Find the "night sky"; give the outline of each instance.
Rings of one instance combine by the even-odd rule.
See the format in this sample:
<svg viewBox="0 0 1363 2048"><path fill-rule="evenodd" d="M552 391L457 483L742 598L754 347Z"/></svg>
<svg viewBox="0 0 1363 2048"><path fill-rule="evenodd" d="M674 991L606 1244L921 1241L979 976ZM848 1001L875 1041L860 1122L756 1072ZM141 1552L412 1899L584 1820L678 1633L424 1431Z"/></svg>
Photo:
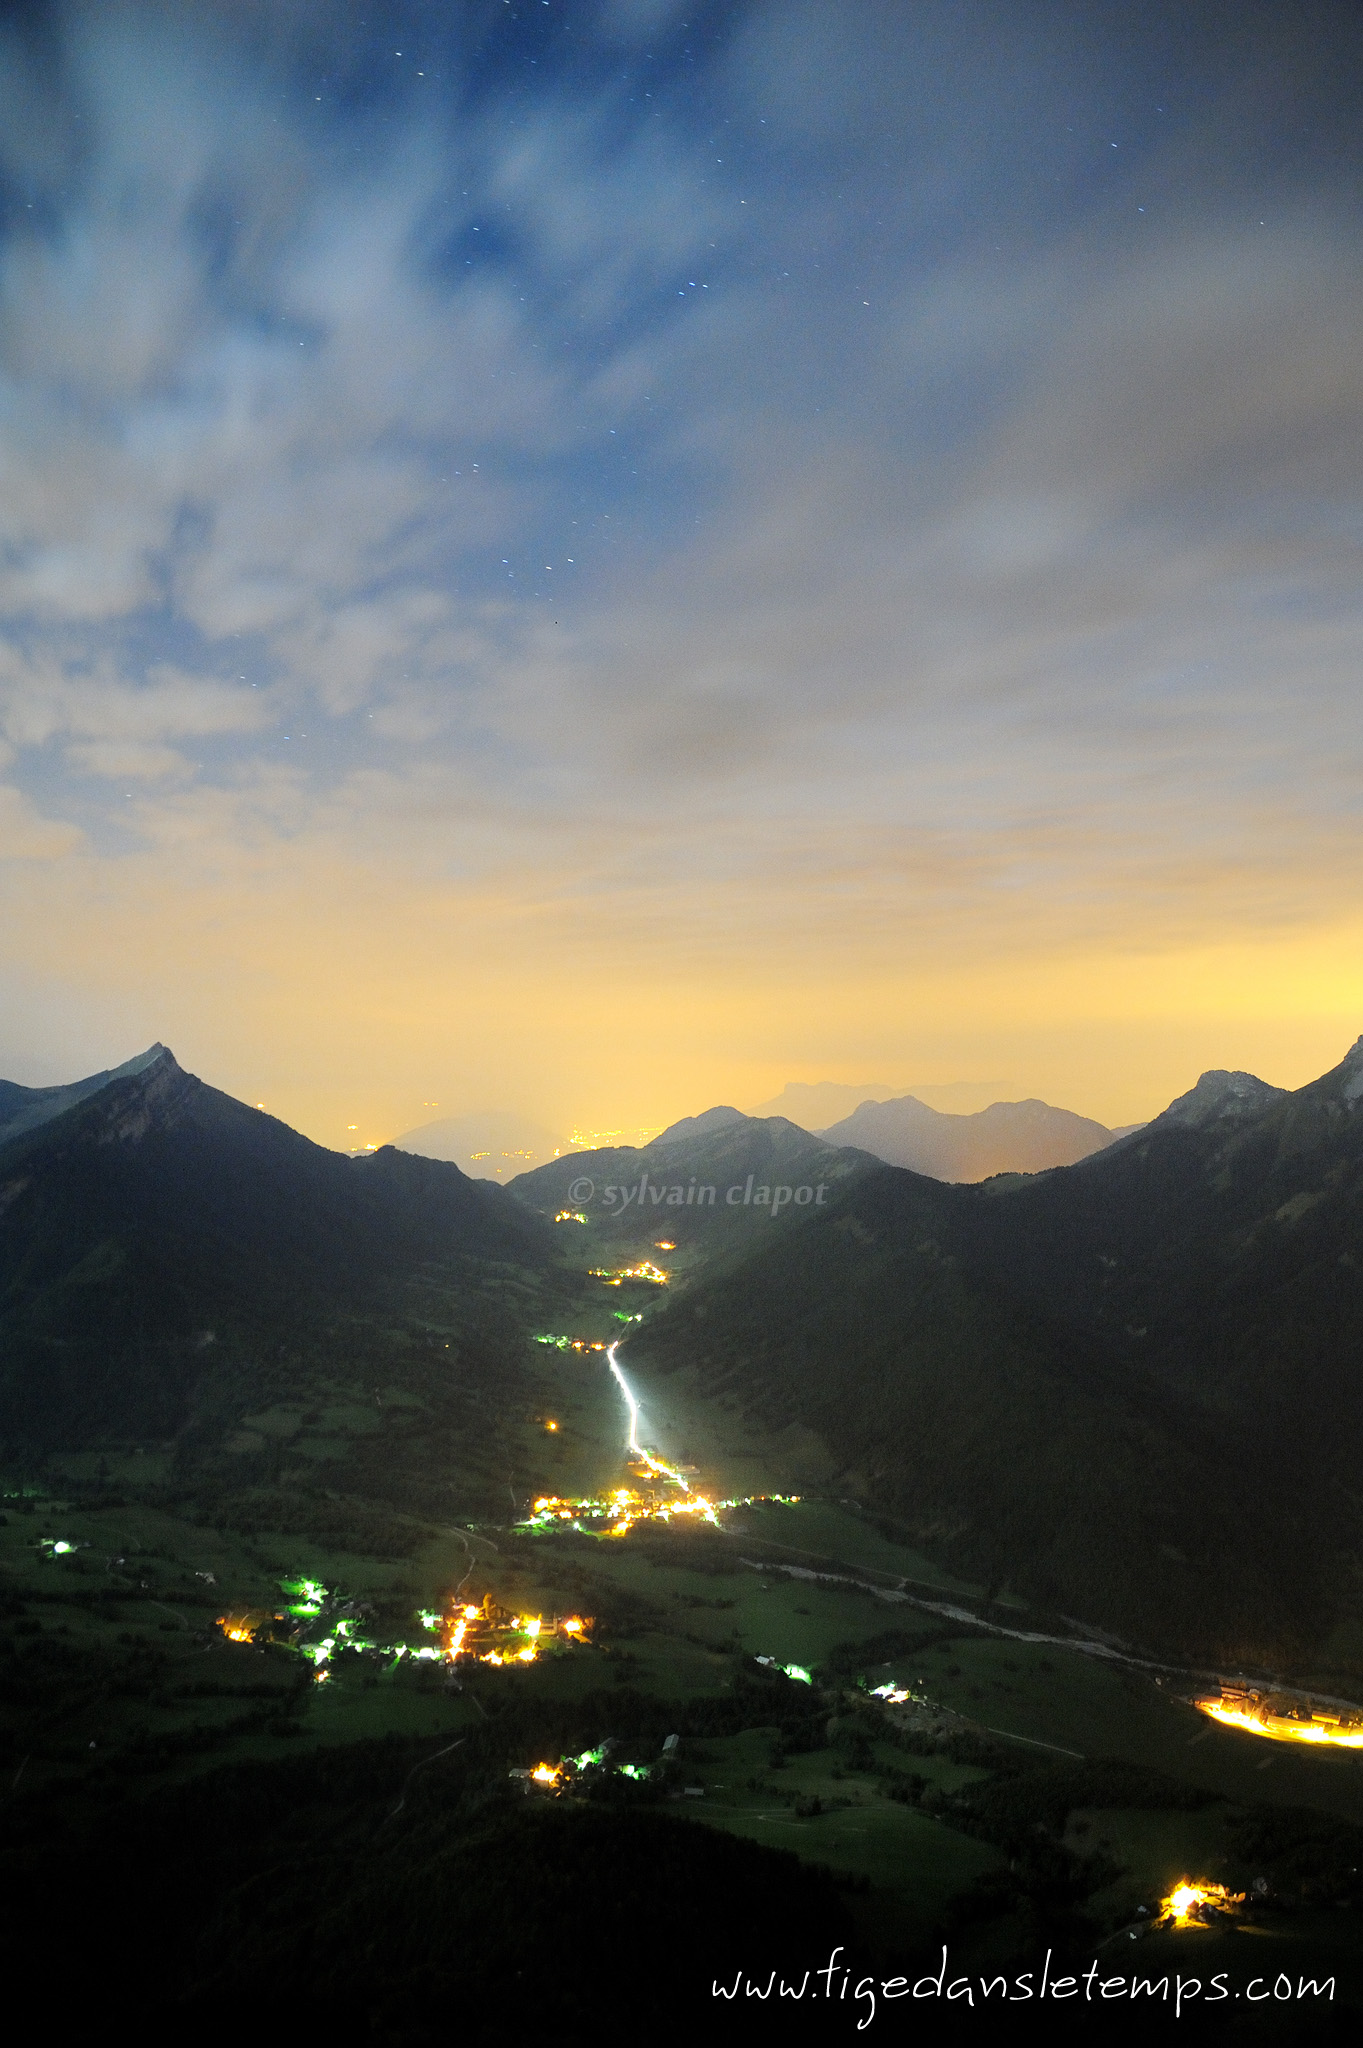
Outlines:
<svg viewBox="0 0 1363 2048"><path fill-rule="evenodd" d="M494 0L399 6L105 3L0 12L0 703L1 1073L31 1083L74 1077L166 1040L184 1065L333 1144L378 1141L435 1115L506 1105L559 1125L651 1123L813 1079L978 1083L1120 1122L1147 1116L1213 1064L1294 1086L1335 1062L1363 1027L1363 11L1351 4L979 4Z"/></svg>

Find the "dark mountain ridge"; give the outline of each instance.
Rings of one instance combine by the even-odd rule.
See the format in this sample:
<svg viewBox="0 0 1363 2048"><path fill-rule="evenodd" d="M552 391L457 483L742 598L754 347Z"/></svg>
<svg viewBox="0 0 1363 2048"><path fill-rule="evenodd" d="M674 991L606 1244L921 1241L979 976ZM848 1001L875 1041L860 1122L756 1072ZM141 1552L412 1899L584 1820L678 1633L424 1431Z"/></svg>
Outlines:
<svg viewBox="0 0 1363 2048"><path fill-rule="evenodd" d="M0 1327L6 1436L27 1441L84 1441L104 1428L163 1432L176 1426L203 1351L227 1330L271 1335L392 1286L427 1261L456 1257L543 1262L552 1250L545 1228L495 1187L472 1183L454 1166L384 1149L356 1160L336 1154L183 1072L167 1049L158 1049L46 1122L0 1144Z"/></svg>
<svg viewBox="0 0 1363 2048"><path fill-rule="evenodd" d="M879 1166L867 1153L830 1145L783 1118L754 1118L726 1109L683 1120L643 1148L618 1147L573 1153L517 1177L507 1191L542 1215L577 1209L624 1238L646 1235L646 1225L683 1245L705 1245L710 1257L730 1252L755 1231L759 1235L809 1207L825 1207L848 1179Z"/></svg>
<svg viewBox="0 0 1363 2048"><path fill-rule="evenodd" d="M963 1245L977 1268L1125 1356L1137 1356L1163 1378L1215 1401L1298 1407L1292 1435L1309 1434L1307 1408L1325 1423L1331 1466L1357 1448L1340 1435L1340 1423L1363 1425L1363 1392L1352 1366L1363 1338L1363 1043L1361 1039L1332 1072L1294 1092L1243 1086L1254 1077L1210 1075L1144 1130L1073 1168L1000 1193L972 1209Z"/></svg>
<svg viewBox="0 0 1363 2048"><path fill-rule="evenodd" d="M641 1364L698 1366L703 1382L768 1415L816 1427L846 1460L849 1480L969 1568L1012 1580L1041 1599L1160 1641L1242 1653L1316 1645L1353 1615L1353 1560L1363 1555L1363 1508L1357 1484L1363 1398L1363 1040L1333 1072L1291 1094L1203 1077L1197 1116L1171 1115L1078 1165L957 1188L889 1168L848 1181L832 1208L749 1250L729 1272L699 1283L630 1343Z"/></svg>
<svg viewBox="0 0 1363 2048"><path fill-rule="evenodd" d="M77 1082L41 1088L31 1088L0 1079L0 1144L52 1120L81 1101L101 1090L113 1081L134 1076L153 1064L167 1051L158 1043L146 1052L112 1070L106 1070Z"/></svg>

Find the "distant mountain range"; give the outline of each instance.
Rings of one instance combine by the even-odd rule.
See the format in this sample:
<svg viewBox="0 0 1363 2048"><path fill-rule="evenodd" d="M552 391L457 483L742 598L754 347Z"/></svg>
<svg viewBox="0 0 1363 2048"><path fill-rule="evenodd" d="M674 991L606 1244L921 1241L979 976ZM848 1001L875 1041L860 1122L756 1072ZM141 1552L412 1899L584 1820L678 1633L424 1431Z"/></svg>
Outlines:
<svg viewBox="0 0 1363 2048"><path fill-rule="evenodd" d="M1036 1172L1075 1162L1125 1134L1037 1100L996 1103L968 1112L963 1105L980 1095L979 1083L949 1084L903 1095L882 1084L790 1083L778 1098L751 1113L751 1120L787 1122L834 1145L849 1145L887 1162L949 1181L975 1181L1000 1172ZM451 1161L472 1177L510 1184L515 1178L561 1156L584 1156L544 1127L512 1112L487 1112L440 1119L406 1132L394 1141L396 1150ZM744 1120L742 1111L726 1104L678 1120L651 1142L668 1143Z"/></svg>
<svg viewBox="0 0 1363 2048"><path fill-rule="evenodd" d="M886 1161L948 1182L974 1182L1005 1172L1033 1173L1073 1164L1111 1144L1117 1134L1095 1121L1033 1099L1015 1103L999 1102L971 1115L944 1114L911 1096L880 1103L864 1102L855 1112L821 1133L830 1143L854 1145Z"/></svg>
<svg viewBox="0 0 1363 2048"><path fill-rule="evenodd" d="M884 1161L947 1182L975 1182L1005 1172L1034 1173L1077 1162L1142 1126L1114 1131L1092 1120L1034 1099L1018 1103L999 1102L972 1114L943 1112L910 1095L890 1100L862 1100L849 1116L813 1133L834 1146L849 1146ZM722 1105L672 1124L654 1143L665 1144L746 1121L738 1110ZM825 1104L836 1084L809 1085L806 1115ZM799 1101L797 1083L784 1092Z"/></svg>
<svg viewBox="0 0 1363 2048"><path fill-rule="evenodd" d="M879 1082L861 1084L788 1082L779 1095L753 1107L748 1113L756 1117L781 1116L812 1131L823 1130L851 1114L865 1101L881 1102L910 1095L933 1108L959 1114L971 1113L1001 1096L1003 1085L991 1082L959 1081L948 1083L914 1083L897 1086Z"/></svg>
<svg viewBox="0 0 1363 2048"><path fill-rule="evenodd" d="M999 1102L973 1112L947 1107L956 1098L978 1097L978 1085L964 1081L930 1091L942 1100L935 1106L914 1095L898 1096L878 1083L856 1088L837 1081L790 1081L781 1096L752 1113L756 1123L775 1118L835 1145L850 1145L891 1165L904 1165L935 1180L984 1180L993 1174L1040 1174L1055 1165L1071 1165L1141 1125L1116 1130L1044 1102ZM441 1117L395 1138L395 1149L427 1159L447 1159L475 1180L494 1180L504 1185L558 1157L584 1157L544 1126L506 1109ZM665 1146L743 1120L743 1111L718 1105L670 1124L652 1143ZM70 1096L70 1090L33 1090L34 1096ZM109 1075L75 1084L87 1090ZM38 1106L28 1114L54 1114Z"/></svg>

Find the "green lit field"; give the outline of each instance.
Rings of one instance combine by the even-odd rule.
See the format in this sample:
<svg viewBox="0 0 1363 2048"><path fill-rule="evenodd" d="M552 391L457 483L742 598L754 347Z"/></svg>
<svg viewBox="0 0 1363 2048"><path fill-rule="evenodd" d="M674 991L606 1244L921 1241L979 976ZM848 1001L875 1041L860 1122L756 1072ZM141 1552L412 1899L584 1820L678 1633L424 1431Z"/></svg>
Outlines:
<svg viewBox="0 0 1363 2048"><path fill-rule="evenodd" d="M883 1779L849 1768L846 1754L835 1747L786 1757L772 1768L773 1730L754 1730L726 1740L688 1744L685 1769L702 1797L687 1801L687 1810L705 1822L770 1846L786 1848L869 1885L869 1903L859 1910L872 1917L880 1938L908 1949L924 1943L952 1897L1002 1860L997 1848L954 1832L930 1816L888 1797ZM948 1791L978 1779L980 1772L932 1757L918 1766L930 1783ZM905 1761L892 1747L874 1749L875 1760L893 1767Z"/></svg>

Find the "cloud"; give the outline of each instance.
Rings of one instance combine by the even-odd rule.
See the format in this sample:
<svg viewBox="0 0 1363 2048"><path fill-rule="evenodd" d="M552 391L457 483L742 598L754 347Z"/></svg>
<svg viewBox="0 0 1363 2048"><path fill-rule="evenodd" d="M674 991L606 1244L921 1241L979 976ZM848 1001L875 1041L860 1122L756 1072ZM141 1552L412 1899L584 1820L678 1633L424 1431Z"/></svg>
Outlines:
<svg viewBox="0 0 1363 2048"><path fill-rule="evenodd" d="M78 771L95 776L119 780L154 780L187 771L189 765L184 756L172 748L141 742L104 742L73 744L67 750L67 758Z"/></svg>
<svg viewBox="0 0 1363 2048"><path fill-rule="evenodd" d="M22 862L53 861L78 849L83 841L83 834L71 824L43 817L23 792L9 785L0 785L0 860L17 860Z"/></svg>
<svg viewBox="0 0 1363 2048"><path fill-rule="evenodd" d="M475 930L485 960L516 930L546 958L576 949L623 982L677 950L698 974L784 975L800 943L839 976L898 954L921 967L1178 935L1275 930L1333 915L1357 888L1360 399L1356 157L1345 101L1265 17L1213 7L1136 32L1103 8L1061 32L1006 8L828 8L742 6L707 16L640 3L585 11L575 31L491 11L476 47L459 9L423 26L423 70L382 69L351 8L52 10L42 58L10 42L0 146L15 202L0 249L0 729L34 844L66 813L88 831L93 875L137 875L140 892L278 889L259 916L296 923L307 890L355 892L397 929L408 891L431 903L430 931ZM1286 143L1293 94L1319 124L1314 183Z"/></svg>
<svg viewBox="0 0 1363 2048"><path fill-rule="evenodd" d="M269 718L268 705L256 691L185 673L163 663L150 666L144 683L132 684L110 673L69 672L53 659L31 663L12 658L0 667L0 725L13 745L39 746L55 736L71 735L84 740L148 743L175 738L204 738L257 732Z"/></svg>

